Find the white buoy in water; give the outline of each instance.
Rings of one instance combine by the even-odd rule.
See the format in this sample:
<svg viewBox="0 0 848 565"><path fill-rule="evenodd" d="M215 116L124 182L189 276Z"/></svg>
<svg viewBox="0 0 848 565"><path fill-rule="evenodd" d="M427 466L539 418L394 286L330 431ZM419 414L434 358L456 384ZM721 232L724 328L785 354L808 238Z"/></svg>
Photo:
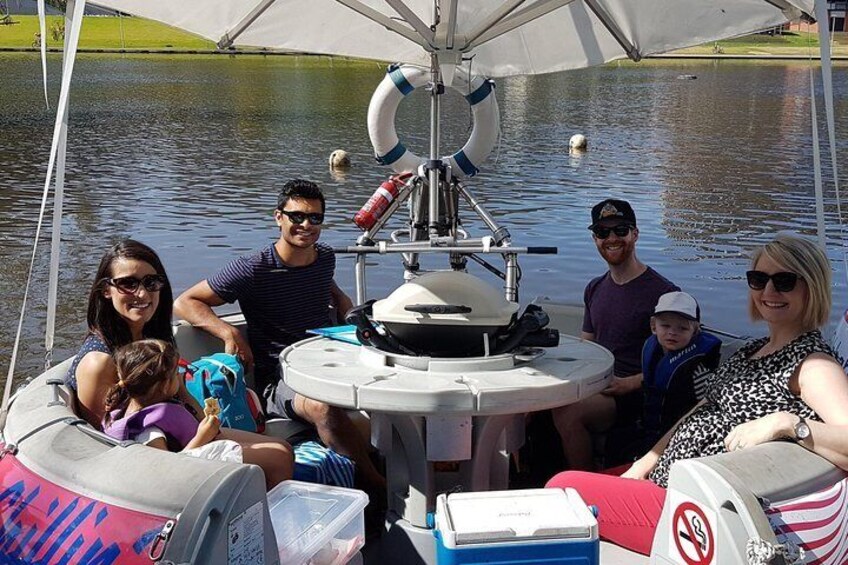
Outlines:
<svg viewBox="0 0 848 565"><path fill-rule="evenodd" d="M331 169L348 169L351 165L351 160L349 154L345 151L340 149L332 152L330 155L328 162Z"/></svg>
<svg viewBox="0 0 848 565"><path fill-rule="evenodd" d="M569 147L571 150L575 150L582 151L587 149L587 138L582 134L575 134L570 138Z"/></svg>
<svg viewBox="0 0 848 565"><path fill-rule="evenodd" d="M336 181L342 182L346 180L350 172L350 168L335 168L330 165L329 170L330 176Z"/></svg>

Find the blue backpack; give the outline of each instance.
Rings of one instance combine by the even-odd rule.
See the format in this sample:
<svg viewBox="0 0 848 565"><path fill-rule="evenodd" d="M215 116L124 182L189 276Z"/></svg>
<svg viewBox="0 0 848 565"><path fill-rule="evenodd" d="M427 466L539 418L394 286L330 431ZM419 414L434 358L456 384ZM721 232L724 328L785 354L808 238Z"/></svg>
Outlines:
<svg viewBox="0 0 848 565"><path fill-rule="evenodd" d="M254 432L258 431L254 412L249 401L243 366L235 356L227 353L216 353L190 363L185 374L185 382L188 392L203 406L206 398L217 398L221 411L219 417L222 425L231 428Z"/></svg>

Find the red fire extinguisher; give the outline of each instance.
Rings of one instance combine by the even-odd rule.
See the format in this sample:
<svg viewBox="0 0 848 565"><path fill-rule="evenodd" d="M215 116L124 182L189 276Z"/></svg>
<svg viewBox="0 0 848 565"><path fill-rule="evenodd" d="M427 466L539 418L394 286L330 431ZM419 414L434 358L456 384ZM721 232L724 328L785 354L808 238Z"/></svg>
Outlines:
<svg viewBox="0 0 848 565"><path fill-rule="evenodd" d="M401 189L405 184L411 173L406 173L402 175L393 175L381 183L380 187L376 191L356 214L354 218L354 223L362 229L367 230L371 229L377 221L385 212L398 195Z"/></svg>

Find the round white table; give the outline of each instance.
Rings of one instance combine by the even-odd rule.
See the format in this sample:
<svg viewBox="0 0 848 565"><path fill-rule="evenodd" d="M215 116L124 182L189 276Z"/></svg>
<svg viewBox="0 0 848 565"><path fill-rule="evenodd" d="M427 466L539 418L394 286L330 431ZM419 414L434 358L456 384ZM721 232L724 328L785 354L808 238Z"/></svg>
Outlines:
<svg viewBox="0 0 848 565"><path fill-rule="evenodd" d="M310 338L289 346L279 355L285 384L301 395L333 405L368 412L372 420L372 443L385 454L387 464L389 537L382 542L397 545L400 552L412 545L424 563L436 562L428 514L433 513L439 492L497 490L507 489L509 456L524 443L524 414L573 403L604 390L612 377L613 356L608 350L594 343L563 335L558 346L523 356L506 355L455 359L400 356L323 337Z"/></svg>

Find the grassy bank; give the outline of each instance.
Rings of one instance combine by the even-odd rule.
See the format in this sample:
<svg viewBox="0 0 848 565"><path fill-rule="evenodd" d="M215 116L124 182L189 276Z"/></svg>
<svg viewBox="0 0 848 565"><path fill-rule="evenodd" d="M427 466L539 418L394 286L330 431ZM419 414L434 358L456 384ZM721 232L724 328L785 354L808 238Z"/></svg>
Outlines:
<svg viewBox="0 0 848 565"><path fill-rule="evenodd" d="M86 17L82 26L79 47L94 49L161 49L192 50L215 49L214 43L168 26L152 21L139 18L93 17ZM35 36L39 31L38 16L13 16L14 25L0 25L0 47L29 48L33 46ZM51 27L63 24L63 18L58 16L48 16L47 21L47 46L61 48L64 39L52 37Z"/></svg>
<svg viewBox="0 0 848 565"><path fill-rule="evenodd" d="M161 50L215 50L214 43L159 23L139 18L87 17L83 24L79 47L85 49L138 49ZM784 55L807 56L811 49L816 56L818 52L818 35L799 32L775 36L756 35L684 49L676 52L682 54L709 55ZM0 48L32 48L39 29L37 16L13 16L14 25L0 25ZM60 25L63 19L58 16L47 17L47 46L58 48L62 46L62 38L54 38L50 31L52 27ZM848 33L835 34L833 49L835 55L848 56Z"/></svg>
<svg viewBox="0 0 848 565"><path fill-rule="evenodd" d="M819 44L818 35L801 32L793 32L772 36L763 34L737 38L680 50L675 53L685 54L768 55L782 55L807 56L811 51L813 56L818 56L819 50ZM832 53L839 56L848 56L848 34L844 33L833 34Z"/></svg>

